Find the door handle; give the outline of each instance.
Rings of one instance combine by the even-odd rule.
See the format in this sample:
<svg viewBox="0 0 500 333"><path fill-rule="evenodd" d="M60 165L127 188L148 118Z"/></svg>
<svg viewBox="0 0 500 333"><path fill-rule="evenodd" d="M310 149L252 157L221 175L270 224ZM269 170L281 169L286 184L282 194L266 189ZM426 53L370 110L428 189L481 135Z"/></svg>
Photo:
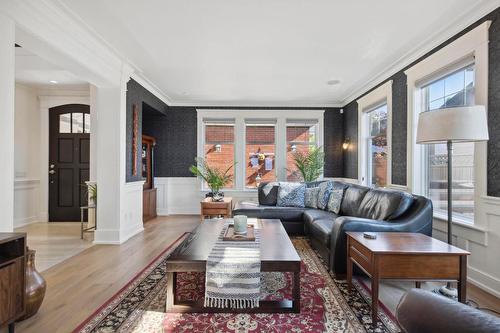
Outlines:
<svg viewBox="0 0 500 333"><path fill-rule="evenodd" d="M49 174L55 174L55 170L51 170L50 169Z"/></svg>

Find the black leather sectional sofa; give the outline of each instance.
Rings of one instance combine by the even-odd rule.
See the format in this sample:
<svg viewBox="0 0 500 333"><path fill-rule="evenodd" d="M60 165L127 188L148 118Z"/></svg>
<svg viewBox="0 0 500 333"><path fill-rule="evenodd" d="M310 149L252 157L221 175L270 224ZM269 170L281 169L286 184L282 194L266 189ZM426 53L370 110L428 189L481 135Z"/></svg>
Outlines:
<svg viewBox="0 0 500 333"><path fill-rule="evenodd" d="M342 275L346 273L346 231L397 232L417 232L431 236L433 210L431 201L424 197L410 194L400 191L377 189L346 183L342 183L345 187L339 214L328 211L313 208L283 207L276 206L279 187L279 182L261 184L258 189L258 202L238 202L233 211L233 215L240 214L256 218L280 219L289 234L309 236L313 246L329 264L330 269L337 275ZM319 182L307 183L307 187L313 187L318 186Z"/></svg>

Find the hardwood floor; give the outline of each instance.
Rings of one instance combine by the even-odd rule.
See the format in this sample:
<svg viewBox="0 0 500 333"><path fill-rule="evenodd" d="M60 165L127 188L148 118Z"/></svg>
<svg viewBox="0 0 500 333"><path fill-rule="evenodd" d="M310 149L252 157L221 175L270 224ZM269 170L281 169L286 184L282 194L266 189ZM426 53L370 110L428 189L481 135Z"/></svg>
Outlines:
<svg viewBox="0 0 500 333"><path fill-rule="evenodd" d="M70 332L119 290L142 269L154 259L157 255L182 234L191 230L201 222L199 216L178 216L174 217L163 217L152 220L145 224L145 231L121 245L95 245L83 251L69 259L50 268L42 273L47 282L47 294L40 310L34 317L16 325L16 332L51 333L66 333Z"/></svg>
<svg viewBox="0 0 500 333"><path fill-rule="evenodd" d="M50 333L61 332L70 332L111 297L170 244L185 232L190 231L201 222L199 216L176 216L172 217L160 217L145 223L145 231L121 245L95 245L62 262L48 269L42 273L48 283L47 294L38 315L16 325L16 332ZM413 287L414 283L388 282L382 282L380 290L380 299L393 311L405 289ZM500 310L500 300L488 294L473 286L469 286L468 293L469 298L477 302L480 306ZM432 286L424 284L425 289Z"/></svg>
<svg viewBox="0 0 500 333"><path fill-rule="evenodd" d="M14 229L17 232L27 232L27 241L29 248L36 251L36 268L40 273L51 267L67 259L92 246L93 246L93 233L85 233L83 241L80 237L80 222L50 222L48 223L36 223L23 227Z"/></svg>

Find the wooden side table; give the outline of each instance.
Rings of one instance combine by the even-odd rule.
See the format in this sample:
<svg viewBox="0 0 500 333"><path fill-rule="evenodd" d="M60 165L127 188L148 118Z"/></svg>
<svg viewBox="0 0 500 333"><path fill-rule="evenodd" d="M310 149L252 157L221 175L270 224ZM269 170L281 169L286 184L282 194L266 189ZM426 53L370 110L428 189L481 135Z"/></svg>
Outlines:
<svg viewBox="0 0 500 333"><path fill-rule="evenodd" d="M200 204L201 206L201 218L203 222L206 216L212 217L215 216L221 216L225 218L228 218L232 216L232 197L224 197L224 201L216 202L212 201L212 198L209 197L202 200Z"/></svg>
<svg viewBox="0 0 500 333"><path fill-rule="evenodd" d="M420 287L420 282L428 280L437 281L458 281L458 300L464 304L466 300L467 257L471 253L420 233L379 232L376 239L365 239L362 232L347 232L347 279L349 292L352 287L352 279L353 263L361 268L371 279L372 317L373 324L377 321L379 280L384 279L407 280L417 281L416 286Z"/></svg>
<svg viewBox="0 0 500 333"><path fill-rule="evenodd" d="M80 207L81 213L81 239L83 239L84 232L95 231L97 227L97 214L94 215L94 226L90 227L84 228L84 222L85 224L84 217L84 211L87 210L89 216L91 209L92 210L96 211L96 205L92 205L88 206L84 206ZM86 220L90 220L88 215ZM88 225L88 221L87 222Z"/></svg>

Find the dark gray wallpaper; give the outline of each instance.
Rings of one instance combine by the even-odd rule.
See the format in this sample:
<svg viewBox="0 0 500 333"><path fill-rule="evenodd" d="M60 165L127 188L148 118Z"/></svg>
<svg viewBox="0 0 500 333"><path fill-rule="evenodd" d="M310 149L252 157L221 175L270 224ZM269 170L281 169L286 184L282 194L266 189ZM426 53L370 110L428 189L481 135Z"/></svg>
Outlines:
<svg viewBox="0 0 500 333"><path fill-rule="evenodd" d="M358 106L356 101L352 101L343 108L344 112L343 117L344 135L344 139L350 141L350 144L347 150L344 150L343 158L344 172L344 177L358 179L358 155L357 151L358 147Z"/></svg>
<svg viewBox="0 0 500 333"><path fill-rule="evenodd" d="M343 114L340 113L340 108L329 108L325 109L324 118L324 142L323 146L325 153L325 158L324 177L342 177L344 172L343 169L343 153L342 149L343 137Z"/></svg>
<svg viewBox="0 0 500 333"><path fill-rule="evenodd" d="M133 114L132 110L135 103L138 109L139 122L138 126L139 148L137 152L137 170L140 170L141 154L141 149L142 125L141 127L143 110L144 104L159 111L166 113L167 105L135 81L132 79L127 83L126 106L126 181L129 182L143 180L139 172L135 177L132 173L133 156L132 148L133 126L133 119L132 121Z"/></svg>
<svg viewBox="0 0 500 333"><path fill-rule="evenodd" d="M407 141L407 80L406 76L402 71L392 77L393 82L392 91L392 184L405 185L407 184Z"/></svg>
<svg viewBox="0 0 500 333"><path fill-rule="evenodd" d="M488 142L488 186L487 193L491 196L500 196L500 66L500 9L498 8L492 12L438 46L391 77L381 82L374 89L391 79L393 80L392 90L393 96L393 136L392 179L393 183L403 185L407 184L406 175L406 155L407 149L406 145L407 127L407 95L405 70L411 67L484 22L489 20L493 21L489 30L489 71L488 94L488 116L490 140ZM355 133L357 139L357 108L352 101L344 109L344 137L351 137L352 143ZM357 178L357 147L351 144L351 149L344 153L344 177ZM371 90L354 99L354 101L367 94L371 91Z"/></svg>

